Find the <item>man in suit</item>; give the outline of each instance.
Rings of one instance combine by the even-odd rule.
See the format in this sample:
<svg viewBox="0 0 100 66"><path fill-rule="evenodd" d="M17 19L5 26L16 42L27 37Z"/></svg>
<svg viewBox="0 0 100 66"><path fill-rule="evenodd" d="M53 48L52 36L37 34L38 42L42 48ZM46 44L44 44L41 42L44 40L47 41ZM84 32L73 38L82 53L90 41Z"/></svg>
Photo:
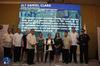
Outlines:
<svg viewBox="0 0 100 66"><path fill-rule="evenodd" d="M83 54L85 57L85 63L88 64L88 43L90 39L90 38L86 33L85 35L85 31L82 27L81 32L83 34L80 35L78 41L79 39L80 51L80 63L83 63Z"/></svg>

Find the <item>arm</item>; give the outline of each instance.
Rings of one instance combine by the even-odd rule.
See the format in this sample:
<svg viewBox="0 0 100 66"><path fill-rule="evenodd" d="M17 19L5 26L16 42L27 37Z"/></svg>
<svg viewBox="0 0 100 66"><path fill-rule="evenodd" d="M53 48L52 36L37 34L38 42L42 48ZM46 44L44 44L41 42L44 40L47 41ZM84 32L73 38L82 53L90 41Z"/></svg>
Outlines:
<svg viewBox="0 0 100 66"><path fill-rule="evenodd" d="M36 37L34 37L34 45L36 45L37 41L36 42ZM34 34L34 36L35 36L35 35Z"/></svg>
<svg viewBox="0 0 100 66"><path fill-rule="evenodd" d="M69 45L68 49L70 50L71 42L72 40L70 36L69 38L70 42L69 40Z"/></svg>
<svg viewBox="0 0 100 66"><path fill-rule="evenodd" d="M54 47L57 48L57 47L54 43ZM55 38L54 41L55 43Z"/></svg>
<svg viewBox="0 0 100 66"><path fill-rule="evenodd" d="M22 38L22 47L24 47L24 35Z"/></svg>
<svg viewBox="0 0 100 66"><path fill-rule="evenodd" d="M45 46L45 40L43 38L43 43Z"/></svg>
<svg viewBox="0 0 100 66"><path fill-rule="evenodd" d="M52 39L51 41L54 43L50 43L54 45L55 43L56 42Z"/></svg>
<svg viewBox="0 0 100 66"><path fill-rule="evenodd" d="M80 40L81 42L80 37L79 35L77 44L80 45Z"/></svg>
<svg viewBox="0 0 100 66"><path fill-rule="evenodd" d="M24 40L22 40L22 47L24 47Z"/></svg>
<svg viewBox="0 0 100 66"><path fill-rule="evenodd" d="M78 41L81 41L79 40L81 39L79 35Z"/></svg>
<svg viewBox="0 0 100 66"><path fill-rule="evenodd" d="M63 37L62 44L62 49L64 49L63 41L64 39Z"/></svg>
<svg viewBox="0 0 100 66"><path fill-rule="evenodd" d="M68 48L70 51L71 42L70 40L69 44L69 48Z"/></svg>
<svg viewBox="0 0 100 66"><path fill-rule="evenodd" d="M61 37L60 39L60 44L56 47L59 48L62 44L63 43Z"/></svg>
<svg viewBox="0 0 100 66"><path fill-rule="evenodd" d="M56 47L58 48L62 45L60 44Z"/></svg>
<svg viewBox="0 0 100 66"><path fill-rule="evenodd" d="M37 38L36 41L37 41L36 45L38 45L38 42L39 38Z"/></svg>
<svg viewBox="0 0 100 66"><path fill-rule="evenodd" d="M46 45L46 40L44 40L44 45Z"/></svg>
<svg viewBox="0 0 100 66"><path fill-rule="evenodd" d="M77 32L77 38L76 36L77 40L79 36Z"/></svg>
<svg viewBox="0 0 100 66"><path fill-rule="evenodd" d="M45 38L44 43L44 45L50 45L46 43L47 40Z"/></svg>
<svg viewBox="0 0 100 66"><path fill-rule="evenodd" d="M16 38L14 33L13 40L13 47L15 44L15 38Z"/></svg>

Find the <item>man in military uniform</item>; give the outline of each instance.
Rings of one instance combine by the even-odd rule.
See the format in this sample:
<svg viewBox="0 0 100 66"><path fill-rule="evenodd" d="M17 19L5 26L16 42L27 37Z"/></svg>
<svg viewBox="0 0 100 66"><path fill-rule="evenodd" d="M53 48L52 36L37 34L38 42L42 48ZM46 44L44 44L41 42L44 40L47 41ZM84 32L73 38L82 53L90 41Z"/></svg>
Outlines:
<svg viewBox="0 0 100 66"><path fill-rule="evenodd" d="M90 38L86 33L85 35L85 31L82 27L81 32L82 33L79 37L79 43L80 41L79 45L80 43L80 63L83 63L83 55L84 53L85 63L88 64L88 43L90 39Z"/></svg>

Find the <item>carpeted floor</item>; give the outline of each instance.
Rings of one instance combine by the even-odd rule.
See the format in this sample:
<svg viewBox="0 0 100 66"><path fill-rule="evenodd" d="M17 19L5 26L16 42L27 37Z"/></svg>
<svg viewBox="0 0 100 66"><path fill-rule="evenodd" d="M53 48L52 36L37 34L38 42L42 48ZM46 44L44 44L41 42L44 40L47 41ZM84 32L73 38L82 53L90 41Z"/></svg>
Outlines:
<svg viewBox="0 0 100 66"><path fill-rule="evenodd" d="M1 66L100 66L100 62L99 64L98 61L94 60L90 60L88 64L82 63L84 64L79 63L81 62L75 63L74 62L66 64L61 62L55 63L54 62L50 63L49 62L45 63L39 63L35 62L35 65L31 64L33 65L28 65L27 63L22 61L20 62L16 62L16 63L12 61L11 60L10 64L7 65L2 62L1 60L0 65Z"/></svg>

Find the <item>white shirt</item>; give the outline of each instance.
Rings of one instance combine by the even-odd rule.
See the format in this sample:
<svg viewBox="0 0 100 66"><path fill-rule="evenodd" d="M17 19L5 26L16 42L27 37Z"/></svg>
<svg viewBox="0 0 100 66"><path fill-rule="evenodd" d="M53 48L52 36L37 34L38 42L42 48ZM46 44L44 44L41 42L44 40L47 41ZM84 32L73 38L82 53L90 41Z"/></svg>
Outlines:
<svg viewBox="0 0 100 66"><path fill-rule="evenodd" d="M64 49L68 49L69 48L70 40L71 42L71 37L69 36L65 37L63 37L63 41Z"/></svg>
<svg viewBox="0 0 100 66"><path fill-rule="evenodd" d="M3 35L2 42L2 46L9 48L13 47L12 46L13 40L13 34L9 33L11 34L6 33Z"/></svg>
<svg viewBox="0 0 100 66"><path fill-rule="evenodd" d="M74 32L75 33L72 32L68 34L70 35L68 36L70 36L72 40L72 44L70 45L74 45L77 46L77 43L78 33Z"/></svg>
<svg viewBox="0 0 100 66"><path fill-rule="evenodd" d="M51 45L51 39L48 39L47 45L48 44L50 44L48 50L48 51L52 51L53 49ZM54 44L54 40L52 39L53 44ZM46 44L46 39L44 43Z"/></svg>
<svg viewBox="0 0 100 66"><path fill-rule="evenodd" d="M21 47L22 43L22 38L23 34L19 33L21 34L18 33L15 33L13 39L13 45L16 47Z"/></svg>
<svg viewBox="0 0 100 66"><path fill-rule="evenodd" d="M27 44L26 48L29 49L36 49L34 48L36 47L31 45L36 44L36 38L34 34L32 36L31 32L30 34L28 34L26 38L27 38Z"/></svg>

